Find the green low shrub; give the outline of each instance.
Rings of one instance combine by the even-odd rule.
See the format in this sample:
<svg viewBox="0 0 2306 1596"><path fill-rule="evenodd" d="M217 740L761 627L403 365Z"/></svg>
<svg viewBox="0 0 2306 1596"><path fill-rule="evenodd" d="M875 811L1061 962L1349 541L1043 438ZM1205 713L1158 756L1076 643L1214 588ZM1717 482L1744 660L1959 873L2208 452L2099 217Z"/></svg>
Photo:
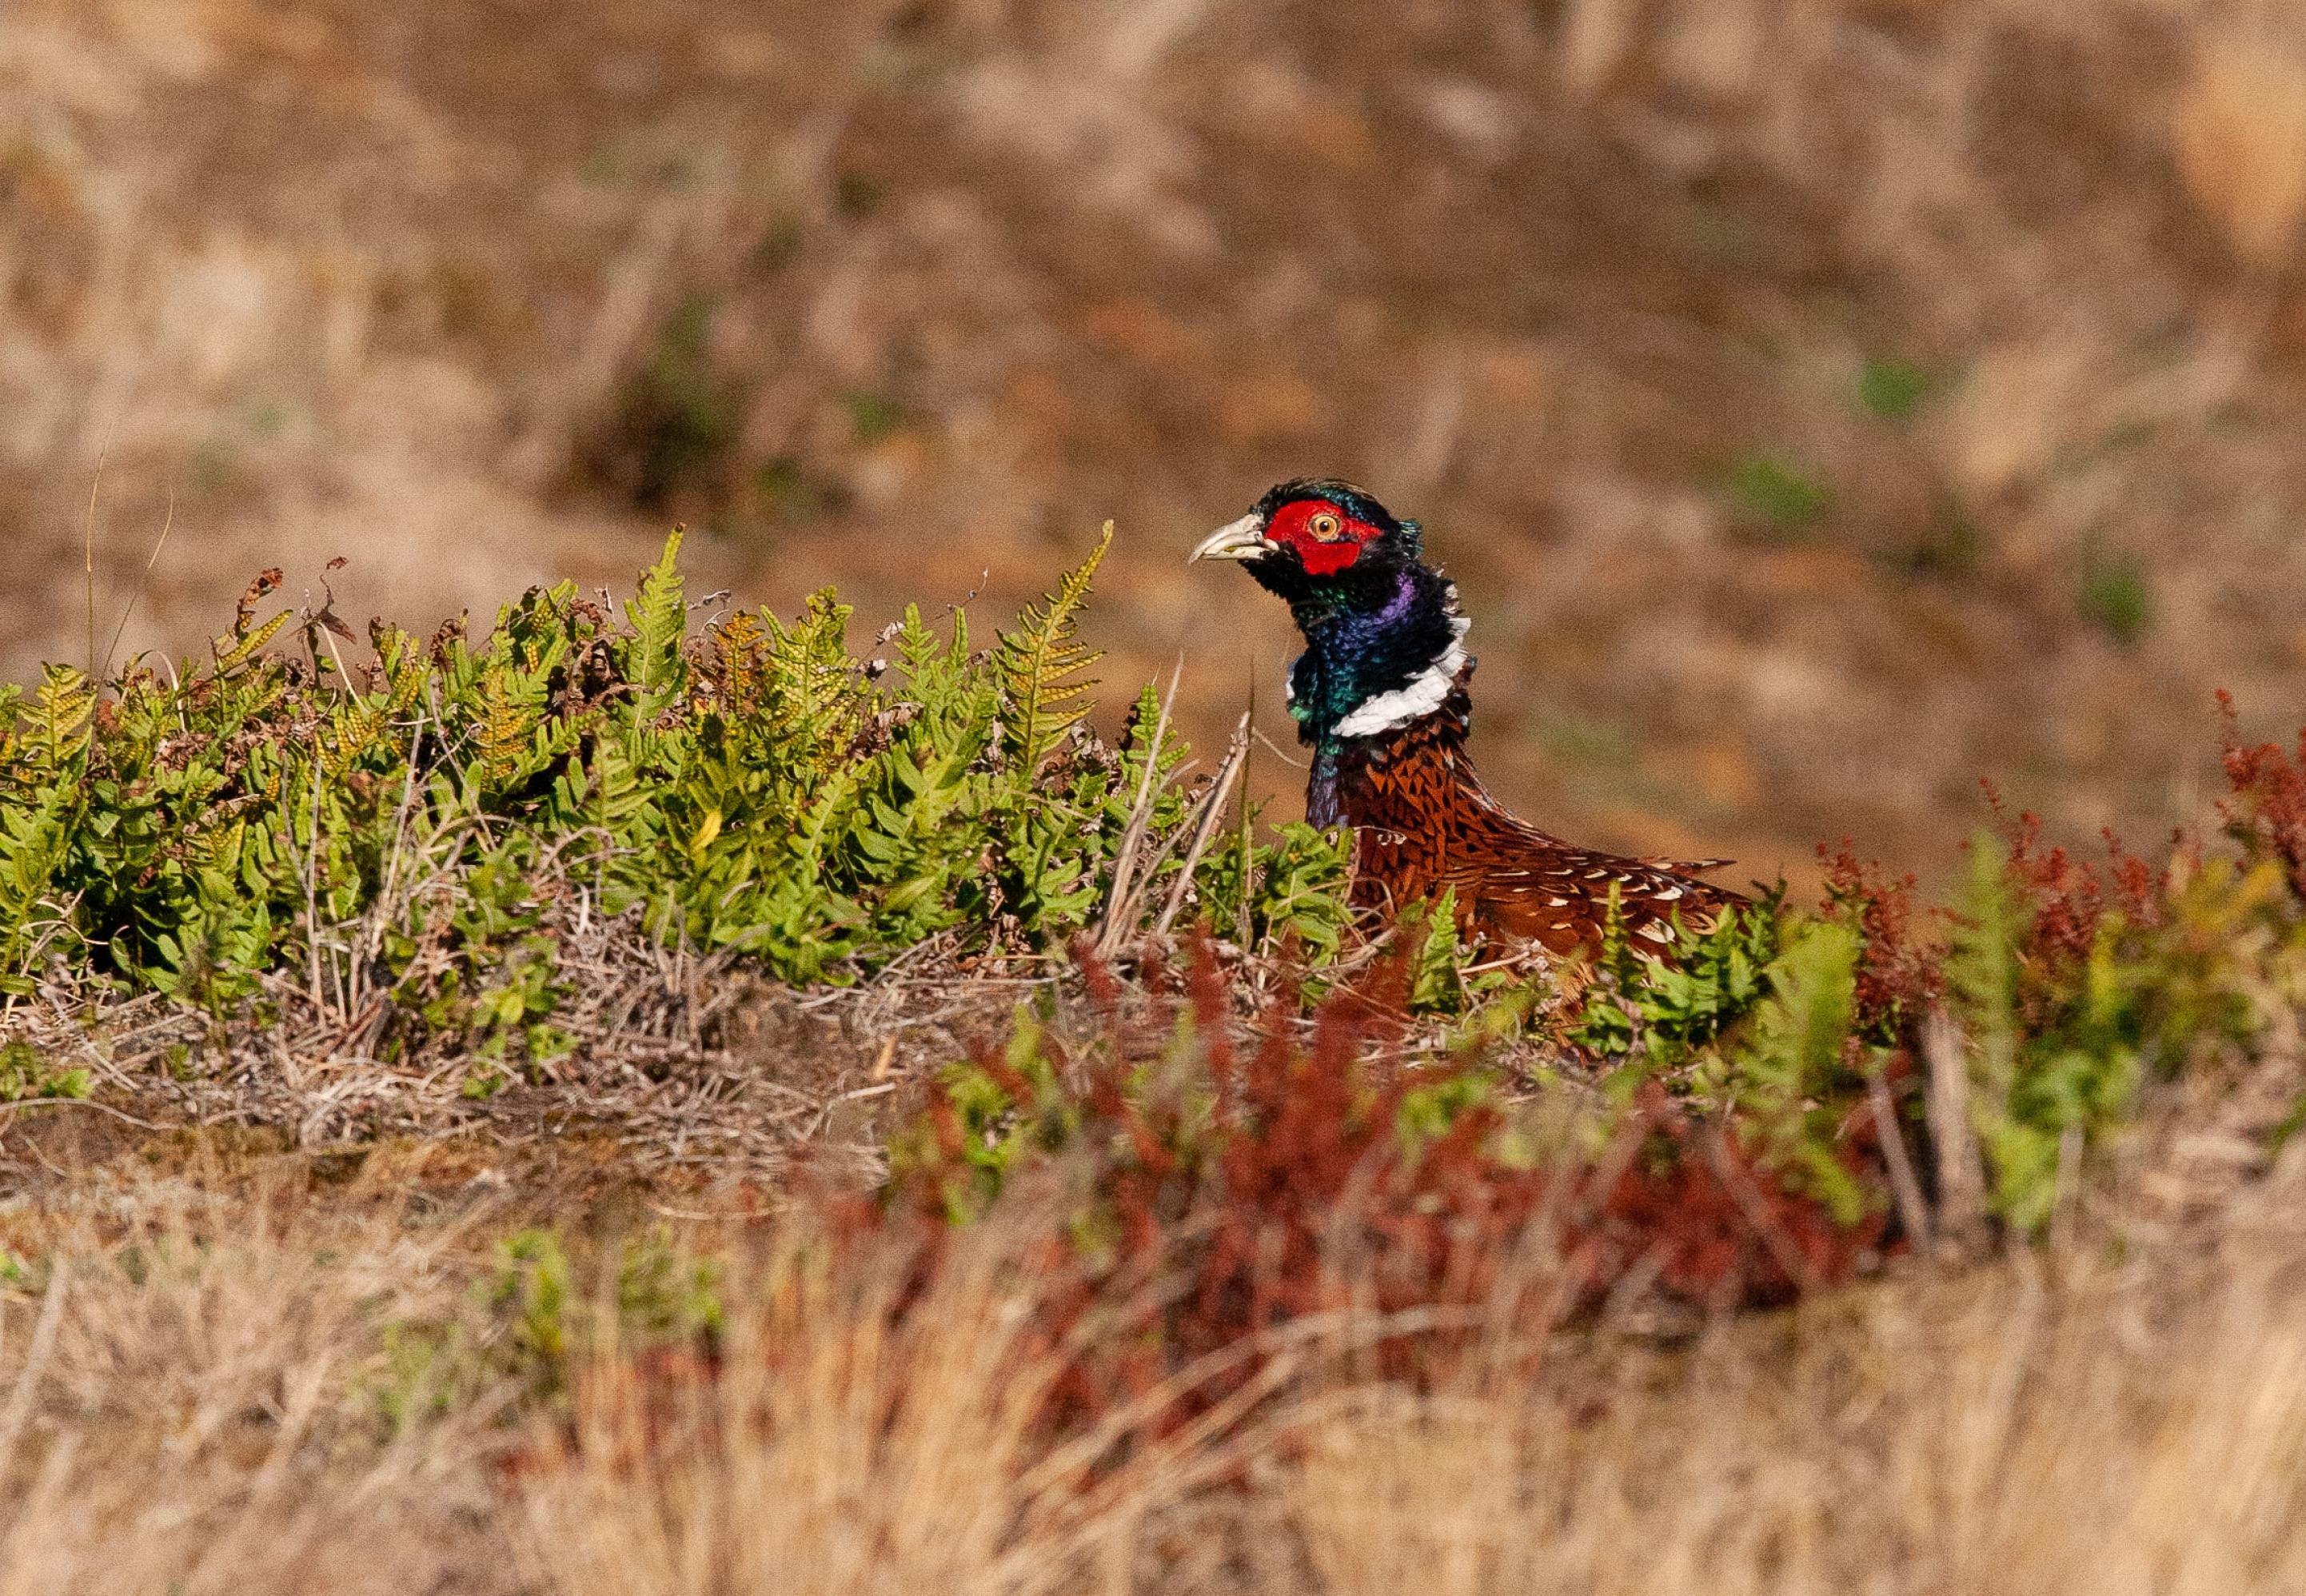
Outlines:
<svg viewBox="0 0 2306 1596"><path fill-rule="evenodd" d="M528 592L478 638L453 622L430 641L377 624L368 660L346 662L333 613L256 615L278 573L255 583L204 668L132 669L108 685L56 665L31 694L0 688L0 991L23 993L51 973L220 1006L244 1003L280 978L323 994L386 994L399 1037L461 1033L523 1064L567 1050L554 1019L569 995L565 946L580 927L629 916L647 936L739 955L789 981L848 981L931 937L1008 953L1055 948L1102 919L1132 814L1143 804L1127 912L1133 926L1166 907L1209 787L1184 778L1184 745L1154 738L1158 705L1148 687L1120 747L1106 747L1081 723L1094 654L1075 629L1111 527L1089 559L981 651L961 611L934 627L915 608L886 636L893 664L855 657L845 639L850 611L826 590L791 620L745 610L693 629L674 537L619 616L567 585ZM1256 942L1287 936L1317 954L1336 950L1345 921L1341 843L1300 825L1258 841L1244 824L1202 852L1184 902Z"/></svg>

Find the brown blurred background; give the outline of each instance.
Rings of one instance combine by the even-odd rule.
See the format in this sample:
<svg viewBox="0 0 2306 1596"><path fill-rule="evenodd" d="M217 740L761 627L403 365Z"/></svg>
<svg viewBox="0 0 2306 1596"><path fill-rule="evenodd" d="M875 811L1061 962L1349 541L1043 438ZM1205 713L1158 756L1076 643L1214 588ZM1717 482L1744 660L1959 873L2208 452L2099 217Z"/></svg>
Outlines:
<svg viewBox="0 0 2306 1596"><path fill-rule="evenodd" d="M2306 713L2306 290L2297 269L2306 186L2306 21L2300 7L2140 0L868 0L857 4L542 0L13 0L0 23L0 674L88 652L81 538L93 482L98 631L144 586L126 647L196 651L260 566L314 593L332 555L339 610L421 624L563 574L620 587L684 519L699 578L783 610L829 580L858 606L858 642L910 597L1004 615L1116 517L1123 533L1095 618L1113 708L1183 652L1193 731L1211 740L1255 689L1274 731L1288 620L1235 572L1183 568L1190 541L1288 474L1343 473L1424 522L1475 616L1477 749L1494 784L1525 812L1589 841L1795 869L1823 836L1928 867L1977 821L1980 774L2078 836L2110 822L2146 839L2206 801L2219 685L2261 730ZM148 583L141 575L173 497L175 528ZM1296 774L1268 757L1259 785L1289 792Z"/></svg>

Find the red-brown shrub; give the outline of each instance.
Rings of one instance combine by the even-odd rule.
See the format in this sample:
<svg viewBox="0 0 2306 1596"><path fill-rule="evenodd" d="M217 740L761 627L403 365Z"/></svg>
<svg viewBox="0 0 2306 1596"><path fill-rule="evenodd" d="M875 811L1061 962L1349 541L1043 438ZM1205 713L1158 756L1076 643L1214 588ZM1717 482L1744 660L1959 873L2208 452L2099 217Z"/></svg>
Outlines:
<svg viewBox="0 0 2306 1596"><path fill-rule="evenodd" d="M2249 746L2241 741L2238 718L2231 696L2223 690L2217 695L2223 721L2222 763L2233 797L2219 805L2228 832L2248 850L2274 856L2284 863L2293 892L2306 897L2306 729L2302 729L2294 756L2270 741Z"/></svg>
<svg viewBox="0 0 2306 1596"><path fill-rule="evenodd" d="M1388 961L1363 988L1333 994L1303 1020L1284 1001L1243 1027L1209 944L1195 943L1181 995L1127 1003L1107 973L1089 969L1098 1033L1087 1046L1044 1052L1078 1130L1035 1181L1011 1170L1002 1201L1047 1202L1053 1187L1070 1196L1049 1217L1051 1255L1072 1258L1072 1285L1040 1300L1047 1345L1071 1350L1056 1417L1078 1421L1196 1366L1220 1370L1178 1399L1179 1417L1253 1377L1283 1331L1330 1315L1377 1315L1368 1353L1392 1378L1418 1378L1482 1332L1541 1331L1633 1288L1713 1310L1779 1301L1847 1275L1882 1242L1883 1203L1849 1227L1757 1165L1733 1126L1695 1122L1653 1088L1626 1113L1601 1154L1534 1156L1513 1145L1512 1119L1470 1060L1414 1064L1404 1046L1397 1014L1406 962ZM959 1105L944 1095L930 1108L935 1153L901 1171L890 1219L948 1212L954 1181L969 1182ZM978 1063L1026 1114L1044 1111L1048 1090L986 1047ZM1852 1172L1878 1168L1869 1128L1846 1149ZM1189 1013L1191 1044L1180 1059L1178 1020Z"/></svg>
<svg viewBox="0 0 2306 1596"><path fill-rule="evenodd" d="M2128 852L2110 827L2100 832L2107 850L2106 868L2076 858L2062 846L2043 844L2040 817L2029 810L2011 816L1991 781L1981 783L2005 852L2010 879L2020 892L2028 920L2024 935L2027 950L2034 957L2071 963L2087 957L2107 915L2118 913L2131 925L2159 923L2166 877Z"/></svg>
<svg viewBox="0 0 2306 1596"><path fill-rule="evenodd" d="M1823 909L1849 919L1861 937L1854 998L1857 1033L1882 1041L1899 1038L1909 1023L1940 1000L1945 983L1937 951L1923 939L1915 925L1914 895L1917 879L1911 874L1892 877L1877 861L1860 862L1848 838L1836 848L1820 842L1816 853L1827 874Z"/></svg>

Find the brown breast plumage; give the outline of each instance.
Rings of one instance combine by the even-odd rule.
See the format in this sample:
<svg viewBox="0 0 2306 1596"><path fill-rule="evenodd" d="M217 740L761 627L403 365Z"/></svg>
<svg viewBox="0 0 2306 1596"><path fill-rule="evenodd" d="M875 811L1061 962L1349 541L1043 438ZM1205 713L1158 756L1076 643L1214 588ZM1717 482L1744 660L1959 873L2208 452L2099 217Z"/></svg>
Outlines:
<svg viewBox="0 0 2306 1596"><path fill-rule="evenodd" d="M1557 954L1593 950L1601 942L1613 894L1627 933L1641 950L1664 955L1675 942L1674 926L1701 933L1712 928L1721 909L1747 900L1688 874L1728 861L1662 865L1573 846L1510 815L1483 789L1465 752L1469 663L1443 707L1397 730L1354 743L1339 761L1340 806L1357 835L1355 899L1360 905L1395 908L1453 888L1462 923L1491 940L1540 945Z"/></svg>

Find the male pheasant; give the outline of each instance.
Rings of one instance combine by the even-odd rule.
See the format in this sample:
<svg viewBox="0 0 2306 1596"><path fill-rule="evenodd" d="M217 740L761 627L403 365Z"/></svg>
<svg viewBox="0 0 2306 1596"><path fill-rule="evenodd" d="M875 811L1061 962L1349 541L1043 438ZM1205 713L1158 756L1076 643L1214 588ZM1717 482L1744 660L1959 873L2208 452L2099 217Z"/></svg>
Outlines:
<svg viewBox="0 0 2306 1596"><path fill-rule="evenodd" d="M1302 479L1273 487L1249 513L1204 540L1189 558L1238 560L1260 585L1287 602L1308 646L1289 673L1289 709L1313 755L1307 795L1308 817L1317 825L1350 824L1356 833L1355 902L1392 908L1453 888L1464 923L1490 939L1567 953L1598 946L1614 893L1626 934L1661 953L1671 951L1677 918L1684 929L1705 930L1741 896L1694 877L1728 860L1656 864L1575 847L1511 815L1485 791L1465 752L1473 660L1463 647L1467 627L1454 583L1424 561L1418 523L1396 518L1368 493L1339 481Z"/></svg>

